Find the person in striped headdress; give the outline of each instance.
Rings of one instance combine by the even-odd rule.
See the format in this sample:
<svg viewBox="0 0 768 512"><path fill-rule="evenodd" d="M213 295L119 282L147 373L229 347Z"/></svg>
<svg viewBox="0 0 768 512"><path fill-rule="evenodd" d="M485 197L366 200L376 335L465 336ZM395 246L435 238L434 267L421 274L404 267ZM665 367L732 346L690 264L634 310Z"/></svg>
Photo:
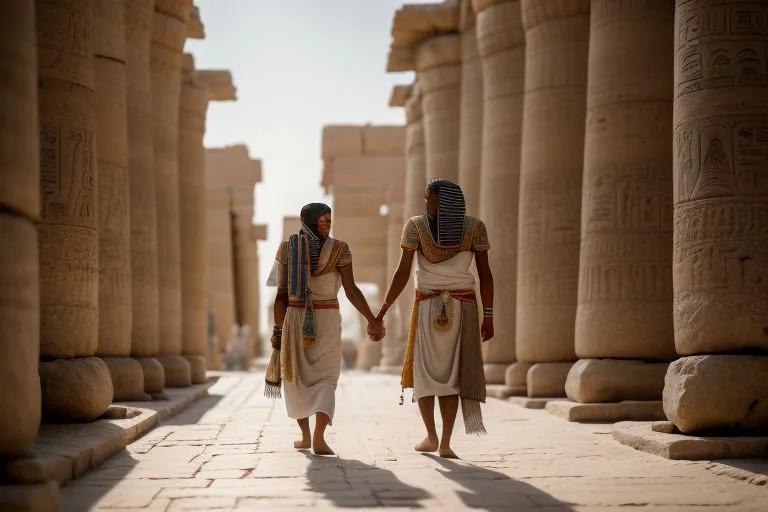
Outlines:
<svg viewBox="0 0 768 512"><path fill-rule="evenodd" d="M453 427L460 402L466 433L485 434L480 404L485 402L486 392L480 343L493 338L493 279L488 260L489 242L486 227L481 220L466 215L464 196L459 186L449 180L435 179L429 182L425 194L425 214L409 219L404 226L401 243L402 255L377 318L382 321L390 306L402 292L410 278L412 262L416 259L416 295L412 311L408 341L402 375L402 389L413 388L413 400L417 402L428 436L414 448L420 452L438 452L441 457L456 458L451 446ZM473 260L476 266L483 309L482 326L479 320L474 276L471 269ZM435 399L437 395L443 422L442 436L438 437L434 417Z"/></svg>
<svg viewBox="0 0 768 512"><path fill-rule="evenodd" d="M383 324L375 318L363 294L355 283L352 267L352 256L347 243L330 238L331 222L331 209L323 203L310 203L301 210L301 230L280 245L267 285L278 287L274 308L273 352L265 379L265 396L281 397L281 387L285 388L285 402L289 417L296 419L301 432L301 439L293 443L296 449L312 449L317 455L334 455L324 436L326 427L332 424L335 408L335 392L341 370L341 320L337 295L342 286L350 302L369 322L368 328L377 342L385 334ZM310 432L309 419L315 415L315 432Z"/></svg>

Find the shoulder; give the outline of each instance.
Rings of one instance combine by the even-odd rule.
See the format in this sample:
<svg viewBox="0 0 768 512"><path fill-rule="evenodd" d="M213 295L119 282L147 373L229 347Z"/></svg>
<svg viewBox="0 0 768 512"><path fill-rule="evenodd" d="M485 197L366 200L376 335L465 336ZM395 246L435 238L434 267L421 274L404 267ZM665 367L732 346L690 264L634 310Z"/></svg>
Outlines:
<svg viewBox="0 0 768 512"><path fill-rule="evenodd" d="M467 216L465 219L465 234L470 236L471 248L474 251L487 251L490 247L489 239L485 223L481 220L475 217Z"/></svg>
<svg viewBox="0 0 768 512"><path fill-rule="evenodd" d="M288 241L284 241L279 244L276 255L275 259L282 264L287 264L287 260L289 243Z"/></svg>
<svg viewBox="0 0 768 512"><path fill-rule="evenodd" d="M401 239L401 248L408 250L416 250L420 244L420 230L426 223L425 216L416 216L409 219L405 222Z"/></svg>
<svg viewBox="0 0 768 512"><path fill-rule="evenodd" d="M331 249L332 253L330 259L336 268L341 268L351 264L352 260L351 250L346 242L336 239L330 238L325 242L333 244Z"/></svg>

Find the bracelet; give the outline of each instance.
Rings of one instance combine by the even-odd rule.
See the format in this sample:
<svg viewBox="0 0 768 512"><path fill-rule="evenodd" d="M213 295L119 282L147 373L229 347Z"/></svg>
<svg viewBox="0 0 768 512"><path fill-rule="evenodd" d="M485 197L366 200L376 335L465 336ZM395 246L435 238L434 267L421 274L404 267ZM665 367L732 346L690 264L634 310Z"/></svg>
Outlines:
<svg viewBox="0 0 768 512"><path fill-rule="evenodd" d="M281 325L275 325L273 328L273 334L281 334L283 329L283 326Z"/></svg>
<svg viewBox="0 0 768 512"><path fill-rule="evenodd" d="M391 306L391 304L384 302L386 303L383 303L376 317L379 320L383 319L384 316L388 310Z"/></svg>
<svg viewBox="0 0 768 512"><path fill-rule="evenodd" d="M484 317L489 318L493 318L493 308L488 308L484 307L483 310Z"/></svg>

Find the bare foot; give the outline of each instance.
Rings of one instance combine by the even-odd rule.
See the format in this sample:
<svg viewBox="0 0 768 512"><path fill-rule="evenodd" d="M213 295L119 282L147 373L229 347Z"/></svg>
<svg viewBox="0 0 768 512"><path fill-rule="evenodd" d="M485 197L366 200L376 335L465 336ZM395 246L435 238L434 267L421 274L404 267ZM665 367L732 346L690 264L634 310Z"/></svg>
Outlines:
<svg viewBox="0 0 768 512"><path fill-rule="evenodd" d="M331 455L335 455L335 453L329 446L326 442L324 438L316 438L313 442L313 453L317 455L325 455L323 456Z"/></svg>
<svg viewBox="0 0 768 512"><path fill-rule="evenodd" d="M441 458L452 459L457 459L459 458L455 453L450 447L444 448L445 447L440 447L438 451L438 453Z"/></svg>
<svg viewBox="0 0 768 512"><path fill-rule="evenodd" d="M308 434L307 436L302 436L302 439L295 441L294 442L294 448L297 449L309 449L312 447L311 440Z"/></svg>
<svg viewBox="0 0 768 512"><path fill-rule="evenodd" d="M434 452L438 450L438 440L427 437L421 442L415 446L415 451L420 452Z"/></svg>

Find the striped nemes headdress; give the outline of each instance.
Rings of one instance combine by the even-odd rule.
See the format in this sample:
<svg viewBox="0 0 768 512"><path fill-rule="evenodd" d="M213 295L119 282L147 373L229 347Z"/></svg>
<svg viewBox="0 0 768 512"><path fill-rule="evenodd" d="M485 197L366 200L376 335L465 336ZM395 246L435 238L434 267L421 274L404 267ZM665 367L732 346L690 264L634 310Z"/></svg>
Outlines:
<svg viewBox="0 0 768 512"><path fill-rule="evenodd" d="M430 192L437 195L438 206L437 221L437 235L436 242L441 246L447 247L458 246L462 241L466 209L465 200L461 188L453 182L443 179L433 179L428 183L427 188Z"/></svg>
<svg viewBox="0 0 768 512"><path fill-rule="evenodd" d="M322 215L331 213L331 208L323 203L310 203L303 207L300 214L301 222L301 233L308 239L310 266L312 271L317 269L320 254L325 238L321 237L318 228L318 220Z"/></svg>

